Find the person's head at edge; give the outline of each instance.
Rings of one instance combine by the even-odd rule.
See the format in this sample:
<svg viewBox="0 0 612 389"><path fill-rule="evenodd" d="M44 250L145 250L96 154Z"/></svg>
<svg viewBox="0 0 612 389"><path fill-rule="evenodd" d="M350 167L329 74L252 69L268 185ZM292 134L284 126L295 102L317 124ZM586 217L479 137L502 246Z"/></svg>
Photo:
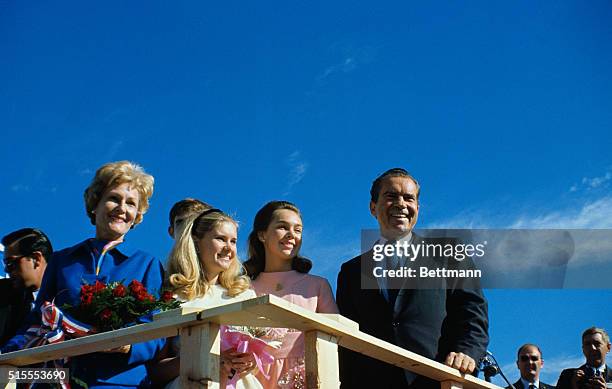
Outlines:
<svg viewBox="0 0 612 389"><path fill-rule="evenodd" d="M380 233L382 237L388 240L393 239L400 239L408 235L414 227L418 219L420 187L416 179L404 169L400 168L393 168L384 172L373 181L370 193L371 197L370 204L370 213L376 218L379 225Z"/></svg>
<svg viewBox="0 0 612 389"><path fill-rule="evenodd" d="M537 380L539 381L540 372L544 362L540 348L534 344L525 344L519 348L517 352L517 366L523 379L533 384Z"/></svg>
<svg viewBox="0 0 612 389"><path fill-rule="evenodd" d="M4 256L4 267L6 272L16 285L35 290L40 288L45 269L53 253L53 249L50 241L46 234L40 230L35 228L23 228L8 234L2 238L2 243L5 247Z"/></svg>
<svg viewBox="0 0 612 389"><path fill-rule="evenodd" d="M312 262L308 259L300 256L299 251L301 247L303 227L301 213L297 206L287 201L271 201L264 205L257 213L254 219L252 230L248 238L248 250L249 258L244 265L249 276L254 280L261 272L270 271L284 271L295 270L301 273L308 273L312 267Z"/></svg>
<svg viewBox="0 0 612 389"><path fill-rule="evenodd" d="M248 277L242 274L242 266L237 256L236 246L237 238L237 222L228 215L217 209L209 209L199 214L191 215L185 220L183 228L176 232L178 236L170 253L168 261L169 285L177 295L186 300L190 300L204 295L213 284L219 284L226 289L229 296L238 295L248 288L250 284Z"/></svg>
<svg viewBox="0 0 612 389"><path fill-rule="evenodd" d="M186 218L192 215L197 214L212 208L212 206L200 200L193 198L186 198L175 203L172 207L169 213L169 222L168 233L172 239L176 239L175 232L177 232L183 224Z"/></svg>
<svg viewBox="0 0 612 389"><path fill-rule="evenodd" d="M92 182L86 189L84 195L86 210L92 224L96 226L96 239L112 241L122 240L129 230L141 222L149 207L149 199L153 193L154 178L145 172L141 166L128 161L119 161L105 164L97 170Z"/></svg>
<svg viewBox="0 0 612 389"><path fill-rule="evenodd" d="M603 328L592 327L585 330L582 335L582 350L588 365L594 368L598 368L606 363L606 354L610 352L611 346L609 335Z"/></svg>

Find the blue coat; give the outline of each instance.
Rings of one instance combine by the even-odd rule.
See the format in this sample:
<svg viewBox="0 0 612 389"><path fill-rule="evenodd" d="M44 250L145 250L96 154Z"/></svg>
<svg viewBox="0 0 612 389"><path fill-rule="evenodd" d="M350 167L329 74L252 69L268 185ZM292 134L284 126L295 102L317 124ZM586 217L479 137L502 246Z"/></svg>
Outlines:
<svg viewBox="0 0 612 389"><path fill-rule="evenodd" d="M108 252L102 263L99 275L95 276L96 262L92 249L94 240L89 239L74 246L55 253L49 263L44 275L41 288L38 295L34 312L39 312L30 317L29 324L38 324L41 320L39 307L43 302L55 300L57 306L68 304L75 305L79 303L80 286L84 283L92 284L97 278L105 283L124 280L126 284L135 279L141 282L152 293L158 295L163 283L163 267L160 261L143 251L130 249L126 242ZM95 353L71 358L69 367L71 375L87 383L90 388L134 388L146 381L147 375L145 362L151 360L164 344L164 338L152 341L133 344L128 354L112 353ZM23 335L17 335L2 348L2 353L22 349L26 340Z"/></svg>

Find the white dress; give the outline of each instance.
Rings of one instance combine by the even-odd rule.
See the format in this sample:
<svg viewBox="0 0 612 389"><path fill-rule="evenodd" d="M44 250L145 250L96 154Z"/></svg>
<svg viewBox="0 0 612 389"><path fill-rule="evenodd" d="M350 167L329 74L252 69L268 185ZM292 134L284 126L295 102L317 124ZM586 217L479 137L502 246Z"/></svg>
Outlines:
<svg viewBox="0 0 612 389"><path fill-rule="evenodd" d="M246 300L257 297L256 293L251 288L236 296L232 297L228 296L225 288L218 284L214 284L207 292L205 296L181 303L182 308L183 307L209 309L214 307ZM244 376L237 381L235 385L235 389L262 389L263 387L255 377L251 373ZM164 389L180 389L180 377L177 377L166 385ZM179 337L175 337L171 347L177 356L180 352L180 344Z"/></svg>

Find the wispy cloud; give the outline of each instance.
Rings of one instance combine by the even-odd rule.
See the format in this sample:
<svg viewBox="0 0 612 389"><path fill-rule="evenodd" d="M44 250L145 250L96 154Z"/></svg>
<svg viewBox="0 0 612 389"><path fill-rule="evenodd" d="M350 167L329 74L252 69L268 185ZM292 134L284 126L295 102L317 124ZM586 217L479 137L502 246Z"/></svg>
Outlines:
<svg viewBox="0 0 612 389"><path fill-rule="evenodd" d="M612 228L612 196L604 196L596 199L589 199L577 200L578 205L552 211L548 210L532 211L528 214L522 214L511 216L498 214L492 209L475 208L463 211L446 219L432 221L424 227L429 228L497 228L528 229L585 229Z"/></svg>
<svg viewBox="0 0 612 389"><path fill-rule="evenodd" d="M123 146L124 145L124 141L123 139L119 139L112 143L110 147L106 156L105 161L114 161L117 154Z"/></svg>
<svg viewBox="0 0 612 389"><path fill-rule="evenodd" d="M302 250L306 256L312 259L314 264L315 273L328 277L329 282L333 284L336 276L339 271L341 264L360 254L360 241L346 241L341 243L333 244L328 243L324 244L318 244L316 240L312 241L312 236L309 236L309 244Z"/></svg>
<svg viewBox="0 0 612 389"><path fill-rule="evenodd" d="M287 164L289 168L287 187L283 195L286 196L290 194L294 186L301 182L305 175L308 169L309 164L301 158L301 154L299 151L295 151L289 155L287 159Z"/></svg>
<svg viewBox="0 0 612 389"><path fill-rule="evenodd" d="M520 215L514 222L509 225L510 228L536 228L534 229L547 228L580 229L612 228L612 196L607 196L595 200L585 201L581 207L549 212L544 212L534 215Z"/></svg>
<svg viewBox="0 0 612 389"><path fill-rule="evenodd" d="M15 184L10 187L11 191L16 192L26 192L30 191L30 187L29 185L19 184Z"/></svg>
<svg viewBox="0 0 612 389"><path fill-rule="evenodd" d="M575 192L581 189L591 190L595 190L595 189L607 187L609 183L612 179L612 171L607 171L606 173L600 176L596 177L583 177L580 184L575 184L570 187L569 192Z"/></svg>
<svg viewBox="0 0 612 389"><path fill-rule="evenodd" d="M322 81L333 74L338 72L347 73L354 70L357 66L357 63L354 57L347 57L342 61L338 63L328 66L321 74L317 76L317 81Z"/></svg>
<svg viewBox="0 0 612 389"><path fill-rule="evenodd" d="M553 210L532 210L529 214L509 215L496 215L492 209L481 209L462 212L448 219L431 223L425 227L441 229L449 228L470 229L508 229L505 233L496 235L494 231L474 232L475 236L490 237L487 254L495 260L495 271L507 270L517 275L517 281L523 281L519 274L529 269L541 269L540 275L547 280L564 280L564 287L590 288L595 286L584 281L590 277L594 269L601 269L600 265L610 266L610 255L612 255L612 242L610 230L612 226L612 195L598 198L577 200L572 204L562 208ZM531 279L545 282L534 275ZM528 233L527 229L542 230ZM504 281L510 282L511 278L505 276Z"/></svg>
<svg viewBox="0 0 612 389"><path fill-rule="evenodd" d="M339 59L335 62L328 66L316 76L317 83L320 84L327 79L336 75L345 74L352 72L362 66L373 62L377 52L377 48L369 45L365 45L360 47L355 47L352 45L345 45L338 43L332 45L331 50L335 52L340 52Z"/></svg>

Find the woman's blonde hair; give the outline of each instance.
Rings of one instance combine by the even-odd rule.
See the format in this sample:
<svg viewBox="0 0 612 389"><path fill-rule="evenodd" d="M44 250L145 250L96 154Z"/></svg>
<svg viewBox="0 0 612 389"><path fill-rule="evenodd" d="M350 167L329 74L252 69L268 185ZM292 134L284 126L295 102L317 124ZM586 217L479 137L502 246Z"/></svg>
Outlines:
<svg viewBox="0 0 612 389"><path fill-rule="evenodd" d="M149 199L153 193L154 179L151 175L147 174L141 166L132 162L126 161L118 161L105 164L97 170L93 180L84 192L84 197L87 215L90 218L91 224L95 225L96 216L93 212L97 206L105 191L110 188L126 183L131 185L139 192L138 212L133 225L139 224L142 220L144 213L146 213L149 207Z"/></svg>
<svg viewBox="0 0 612 389"><path fill-rule="evenodd" d="M237 226L236 221L218 209L210 209L198 214L189 216L178 233L180 234L169 255L168 264L168 271L169 275L168 282L174 293L186 300L190 300L204 296L211 286L207 278L207 272L196 250L196 244L207 233L222 223L232 223ZM219 274L218 281L227 291L228 296L236 296L249 288L250 280L243 272L242 265L236 256L231 262L229 268Z"/></svg>

